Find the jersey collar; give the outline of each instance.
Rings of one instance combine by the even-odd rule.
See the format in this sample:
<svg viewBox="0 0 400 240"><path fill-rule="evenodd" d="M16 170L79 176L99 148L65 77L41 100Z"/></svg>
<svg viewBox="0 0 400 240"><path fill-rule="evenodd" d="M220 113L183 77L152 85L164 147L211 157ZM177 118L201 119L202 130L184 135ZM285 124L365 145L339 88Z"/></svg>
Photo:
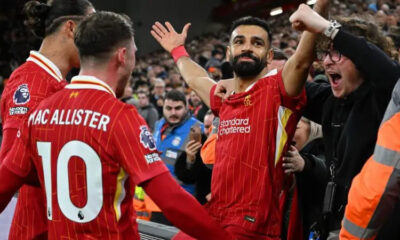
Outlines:
<svg viewBox="0 0 400 240"><path fill-rule="evenodd" d="M36 51L30 51L30 55L27 60L27 61L31 61L35 63L47 72L59 82L63 81L63 78L61 73L58 67L51 61L43 55Z"/></svg>
<svg viewBox="0 0 400 240"><path fill-rule="evenodd" d="M70 84L66 86L66 88L71 89L94 89L104 91L109 93L116 97L115 93L109 85L97 78L93 76L79 75L74 77L73 77Z"/></svg>
<svg viewBox="0 0 400 240"><path fill-rule="evenodd" d="M264 78L275 75L279 72L278 71L276 68L270 71L265 75L261 78ZM244 91L247 92L254 86L257 81L253 83Z"/></svg>
<svg viewBox="0 0 400 240"><path fill-rule="evenodd" d="M279 72L278 71L277 69L272 69L274 70L269 71L267 74L262 77L263 78L264 78L275 75ZM252 89L254 85L255 85L257 81L253 83L249 86L248 86L244 92L247 92ZM233 90L230 95L236 94L235 93Z"/></svg>

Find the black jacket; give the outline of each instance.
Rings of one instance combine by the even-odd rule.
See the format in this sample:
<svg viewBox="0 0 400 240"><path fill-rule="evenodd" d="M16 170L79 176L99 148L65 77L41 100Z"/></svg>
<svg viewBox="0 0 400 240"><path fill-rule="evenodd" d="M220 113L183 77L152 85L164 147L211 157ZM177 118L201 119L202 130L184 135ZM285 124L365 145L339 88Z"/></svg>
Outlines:
<svg viewBox="0 0 400 240"><path fill-rule="evenodd" d="M192 164L187 164L186 159L186 152L184 151L180 154L175 164L175 169L174 167L175 174L179 180L186 184L195 184L195 192L194 196L201 204L205 204L207 201L205 197L211 192L211 178L212 170L207 167L202 161L200 154L200 149L196 156L195 162ZM204 143L206 139L205 135L202 135L202 143Z"/></svg>
<svg viewBox="0 0 400 240"><path fill-rule="evenodd" d="M308 239L311 226L320 219L323 199L322 191L324 192L329 173L326 170L323 141L321 137L320 139L316 139L306 145L300 152L300 154L305 161L305 165L303 171L295 174L298 188L299 204L299 208L301 215L303 226L303 240Z"/></svg>
<svg viewBox="0 0 400 240"><path fill-rule="evenodd" d="M391 92L400 74L400 65L391 59L374 45L369 43L363 38L354 36L340 29L333 42L334 47L343 55L350 59L364 76L364 82L360 87L343 99L335 98L328 84L307 83L306 88L308 102L306 107L305 116L315 122L321 123L323 128L326 163L327 171L333 162L335 166L334 181L338 185L334 203L333 214L327 217L327 230L339 229L344 213L344 209L347 202L347 194L353 178L361 169L365 162L373 152L379 126L391 96Z"/></svg>

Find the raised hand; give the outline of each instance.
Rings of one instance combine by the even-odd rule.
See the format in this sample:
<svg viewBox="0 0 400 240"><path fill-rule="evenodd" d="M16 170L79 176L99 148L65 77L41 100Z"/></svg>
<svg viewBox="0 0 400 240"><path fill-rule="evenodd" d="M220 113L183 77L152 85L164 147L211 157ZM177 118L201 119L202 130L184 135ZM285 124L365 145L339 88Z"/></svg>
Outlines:
<svg viewBox="0 0 400 240"><path fill-rule="evenodd" d="M329 21L322 17L316 12L312 10L309 6L305 4L301 4L296 12L293 13L289 19L292 24L292 26L295 30L299 30L301 31L306 30L313 33L323 33L325 29L329 27Z"/></svg>
<svg viewBox="0 0 400 240"><path fill-rule="evenodd" d="M202 145L200 142L194 140L190 140L187 144L185 148L185 151L187 155L187 160L192 163L194 163L195 159L196 159L196 155L200 149Z"/></svg>
<svg viewBox="0 0 400 240"><path fill-rule="evenodd" d="M184 45L187 35L188 30L191 24L187 23L183 28L181 33L177 33L173 27L169 22L165 22L165 26L163 25L159 22L155 22L155 23L152 27L151 34L159 43L166 51L170 52L175 48L181 45Z"/></svg>

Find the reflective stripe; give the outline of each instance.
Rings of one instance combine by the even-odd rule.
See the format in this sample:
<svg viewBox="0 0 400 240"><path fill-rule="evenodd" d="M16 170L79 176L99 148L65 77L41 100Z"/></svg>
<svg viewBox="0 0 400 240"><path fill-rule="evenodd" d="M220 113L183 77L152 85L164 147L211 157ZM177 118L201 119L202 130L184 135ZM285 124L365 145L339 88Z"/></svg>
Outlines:
<svg viewBox="0 0 400 240"><path fill-rule="evenodd" d="M114 204L113 204L116 216L118 222L121 217L121 204L124 199L126 195L126 192L124 186L126 179L127 181L128 176L129 175L125 173L124 169L121 168L119 173L117 177L117 184L116 191L114 199Z"/></svg>
<svg viewBox="0 0 400 240"><path fill-rule="evenodd" d="M374 152L373 159L377 162L383 164L387 166L393 167L397 169L400 169L400 152L396 151L380 146L377 144Z"/></svg>
<svg viewBox="0 0 400 240"><path fill-rule="evenodd" d="M355 224L349 220L345 217L344 216L343 223L343 227L349 233L354 236L361 239L366 239L370 238L376 234L378 230L379 229L373 229L363 228Z"/></svg>
<svg viewBox="0 0 400 240"><path fill-rule="evenodd" d="M286 126L289 119L292 114L291 110L282 106L280 106L278 112L278 127L276 137L275 165L275 167L282 155L283 149L286 143L287 143L287 139L288 137L286 131Z"/></svg>

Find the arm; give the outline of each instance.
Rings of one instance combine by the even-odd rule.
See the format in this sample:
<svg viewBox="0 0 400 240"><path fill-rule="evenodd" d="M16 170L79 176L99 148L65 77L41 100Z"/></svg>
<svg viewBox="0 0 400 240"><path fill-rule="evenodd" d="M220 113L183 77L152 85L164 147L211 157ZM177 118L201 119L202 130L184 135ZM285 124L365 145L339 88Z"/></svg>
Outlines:
<svg viewBox="0 0 400 240"><path fill-rule="evenodd" d="M327 83L323 83L307 82L306 84L306 88L307 102L304 113L304 116L309 119L319 124L323 123L322 122L322 115L324 108L324 104L328 97L332 95L332 91L330 85Z"/></svg>
<svg viewBox="0 0 400 240"><path fill-rule="evenodd" d="M18 129L19 128L13 128L9 127L11 128L4 128L3 131L3 138L1 143L0 154L0 164L6 155L10 150L14 142L17 135Z"/></svg>
<svg viewBox="0 0 400 240"><path fill-rule="evenodd" d="M25 179L10 171L7 168L4 164L1 164L0 169L0 213L3 211L10 201L12 197L24 183Z"/></svg>
<svg viewBox="0 0 400 240"><path fill-rule="evenodd" d="M290 148L285 155L283 159L283 167L286 174L293 173L297 173L303 178L312 179L312 181L317 181L318 183L322 183L326 182L329 176L325 163L324 159L319 158L309 153L299 153L297 149L291 144Z"/></svg>
<svg viewBox="0 0 400 240"><path fill-rule="evenodd" d="M300 30L306 30L303 33L296 51L294 55L289 58L282 71L282 77L286 92L290 96L298 96L303 89L309 72L310 67L315 58L315 45L317 37L317 32L313 31L313 29L305 24L305 22L313 20L317 22L323 19L318 13L312 10L306 4L301 4L298 9L290 18L293 28ZM320 12L325 12L327 5L327 1L323 0L318 2L315 9ZM311 27L322 28L316 24L315 24Z"/></svg>
<svg viewBox="0 0 400 240"><path fill-rule="evenodd" d="M320 158L312 154L306 153L301 155L305 161L305 165L302 173L301 174L303 177L317 181L319 182L317 183L327 182L329 175L328 170L325 163L325 159L324 158Z"/></svg>
<svg viewBox="0 0 400 240"><path fill-rule="evenodd" d="M175 173L179 180L183 181L186 184L194 184L197 179L196 177L199 170L199 164L202 164L200 153L200 149L202 145L201 143L194 140L190 140L187 144L185 148L185 152L181 153L175 164Z"/></svg>
<svg viewBox="0 0 400 240"><path fill-rule="evenodd" d="M198 239L231 239L228 233L223 230L218 223L213 220L199 203L179 186L169 173L164 173L153 178L143 183L142 186L146 192L163 211L166 217L177 227L186 233Z"/></svg>
<svg viewBox="0 0 400 240"><path fill-rule="evenodd" d="M192 88L199 96L206 105L210 108L210 92L211 88L215 83L210 77L209 79L208 73L199 65L192 60L186 55L176 60L178 68L182 76L190 88ZM161 23L157 22L153 25L151 32L152 36L156 39L165 50L174 55L173 51L179 47L184 45L190 25L189 23L185 25L182 31L180 34L176 32L172 25L168 22L165 23L166 29Z"/></svg>
<svg viewBox="0 0 400 240"><path fill-rule="evenodd" d="M196 179L195 178L193 166L188 166L187 160L187 156L186 152L182 152L176 161L175 165L174 172L178 179L182 181L183 183L188 184L194 184Z"/></svg>

